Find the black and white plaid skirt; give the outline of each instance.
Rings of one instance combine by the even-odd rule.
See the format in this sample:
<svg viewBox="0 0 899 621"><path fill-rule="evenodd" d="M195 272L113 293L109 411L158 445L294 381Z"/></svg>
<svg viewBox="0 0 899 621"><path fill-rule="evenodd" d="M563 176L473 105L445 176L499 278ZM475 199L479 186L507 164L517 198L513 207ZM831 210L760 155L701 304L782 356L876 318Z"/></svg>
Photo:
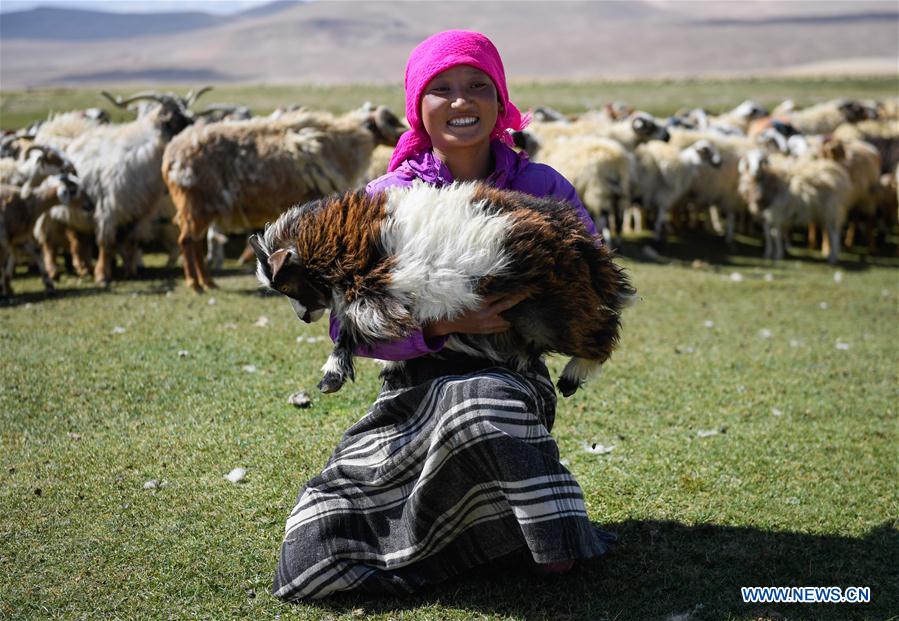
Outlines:
<svg viewBox="0 0 899 621"><path fill-rule="evenodd" d="M560 464L558 447L549 433L554 422L556 395L546 367L539 362L524 374L450 352L407 361L403 378L387 378L378 397L365 416L347 431L321 473L306 484L287 520L272 593L287 601L320 598L339 591L407 593L525 548L536 563L593 558L607 552L609 539L589 522L581 490L572 475Z"/></svg>

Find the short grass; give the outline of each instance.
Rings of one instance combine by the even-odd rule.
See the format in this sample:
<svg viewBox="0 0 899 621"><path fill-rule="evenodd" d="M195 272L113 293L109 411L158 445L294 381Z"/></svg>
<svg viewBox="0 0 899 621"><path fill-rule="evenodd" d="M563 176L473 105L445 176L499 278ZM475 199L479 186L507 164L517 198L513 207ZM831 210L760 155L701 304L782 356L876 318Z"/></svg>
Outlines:
<svg viewBox="0 0 899 621"><path fill-rule="evenodd" d="M523 109L541 105L554 107L565 113L575 113L598 108L611 101L623 101L654 114L668 115L683 107L705 107L714 111L728 110L748 97L770 108L790 97L800 106L837 97L880 98L899 96L899 76L872 76L868 77L727 79L596 81L551 83L511 81L510 92L516 104ZM256 114L267 114L279 106L297 104L338 113L356 107L365 101L383 104L400 113L404 110L402 84L325 86L321 85L221 85L198 101L196 108L201 109L206 102L228 102L251 106ZM129 113L116 109L104 98L99 95L100 87L87 88L37 88L24 91L0 91L0 126L7 128L21 127L32 121L46 119L49 113L96 106L110 110L114 119L119 121L131 118ZM105 90L125 95L150 88L187 94L188 85L111 85Z"/></svg>
<svg viewBox="0 0 899 621"><path fill-rule="evenodd" d="M357 381L331 397L315 394L318 370L329 349L324 324L302 325L282 298L260 296L253 277L230 262L216 292L199 296L183 287L179 273L152 266L141 280L115 283L109 292L66 278L55 296L45 296L38 279L20 272L14 282L20 294L0 315L0 619L206 619L661 619L688 612L692 619L895 619L899 611L897 451L899 259L845 260L837 283L834 269L807 257L770 265L755 258L760 249L744 245L736 256L688 238L673 241L668 253L687 259L648 263L625 247L625 264L640 292L640 302L627 313L621 346L598 380L559 407L555 433L564 459L583 487L592 520L621 537L617 552L557 579L536 578L513 567L485 570L406 598L344 597L303 605L283 605L268 595L284 522L301 484L320 469L344 429L360 417L377 392L377 365L361 359ZM748 605L740 602L740 585L869 586L871 604ZM313 394L313 408L299 411L285 402L299 388ZM233 485L222 476L238 465L249 471L244 481ZM616 447L607 455L589 455L582 445L596 442ZM262 315L271 319L267 328L254 325ZM165 486L145 491L151 478Z"/></svg>

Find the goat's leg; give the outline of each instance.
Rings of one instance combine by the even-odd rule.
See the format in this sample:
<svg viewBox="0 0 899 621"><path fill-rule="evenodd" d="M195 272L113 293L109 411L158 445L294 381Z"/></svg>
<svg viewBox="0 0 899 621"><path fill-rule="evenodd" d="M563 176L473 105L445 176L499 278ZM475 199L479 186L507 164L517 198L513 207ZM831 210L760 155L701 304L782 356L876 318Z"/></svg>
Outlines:
<svg viewBox="0 0 899 621"><path fill-rule="evenodd" d="M88 244L83 243L78 233L72 229L66 227L65 234L69 244L69 251L72 258L72 263L76 273L80 277L85 277L90 273L91 267L91 259Z"/></svg>
<svg viewBox="0 0 899 621"><path fill-rule="evenodd" d="M342 327L334 348L322 368L323 376L317 387L324 393L332 393L340 390L347 378L354 381L353 352L355 348L355 344L346 329Z"/></svg>
<svg viewBox="0 0 899 621"><path fill-rule="evenodd" d="M100 241L97 263L94 270L95 282L104 286L110 285L112 270L112 263L114 255L114 250L112 246Z"/></svg>
<svg viewBox="0 0 899 621"><path fill-rule="evenodd" d="M58 281L60 277L60 271L56 263L55 249L48 241L40 242L41 252L41 261L43 264L45 271L52 280Z"/></svg>
<svg viewBox="0 0 899 621"><path fill-rule="evenodd" d="M215 289L217 286L211 276L205 259L204 248L205 245L202 239L194 239L194 255L196 259L200 283L204 289Z"/></svg>
<svg viewBox="0 0 899 621"><path fill-rule="evenodd" d="M196 263L197 259L194 253L196 245L190 235L190 231L186 228L181 231L178 242L183 256L183 267L185 275L185 282L188 287L198 292L202 291L202 287L199 282Z"/></svg>
<svg viewBox="0 0 899 621"><path fill-rule="evenodd" d="M43 259L35 244L32 240L30 240L24 244L24 249L38 267L44 286L47 292L55 292L55 285L47 270Z"/></svg>
<svg viewBox="0 0 899 621"><path fill-rule="evenodd" d="M572 357L566 365L557 383L557 387L564 397L568 397L572 395L581 387L588 377L598 371L601 366L597 361L589 359L576 357Z"/></svg>
<svg viewBox="0 0 899 621"><path fill-rule="evenodd" d="M817 227L815 223L809 223L807 229L807 248L810 250L815 250L817 247Z"/></svg>

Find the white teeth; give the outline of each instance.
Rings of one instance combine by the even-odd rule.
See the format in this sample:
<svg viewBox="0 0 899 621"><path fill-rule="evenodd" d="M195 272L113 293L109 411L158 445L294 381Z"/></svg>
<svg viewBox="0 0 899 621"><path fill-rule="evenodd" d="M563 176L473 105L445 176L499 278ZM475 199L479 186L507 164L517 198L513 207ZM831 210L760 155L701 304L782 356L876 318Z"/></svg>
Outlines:
<svg viewBox="0 0 899 621"><path fill-rule="evenodd" d="M478 122L478 117L461 117L459 118L453 119L448 122L448 125L458 127L463 127L473 125Z"/></svg>

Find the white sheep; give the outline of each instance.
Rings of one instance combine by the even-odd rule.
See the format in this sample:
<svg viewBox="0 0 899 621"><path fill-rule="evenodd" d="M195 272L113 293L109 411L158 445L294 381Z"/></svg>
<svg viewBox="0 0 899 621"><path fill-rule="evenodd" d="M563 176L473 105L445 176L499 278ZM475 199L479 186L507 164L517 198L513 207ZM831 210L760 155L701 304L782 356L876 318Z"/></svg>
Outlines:
<svg viewBox="0 0 899 621"><path fill-rule="evenodd" d="M792 158L767 154L760 149L754 149L745 155L739 162L740 178L739 190L746 200L751 213L761 216L765 233L765 257L777 260L784 258L784 244L792 226L798 224L818 223L827 231L829 243L828 262L835 265L839 256L841 230L846 219L851 188L849 177L843 167L829 160L806 158Z"/></svg>
<svg viewBox="0 0 899 621"><path fill-rule="evenodd" d="M634 152L637 172L631 185L633 197L641 199L644 207L655 212L655 222L654 235L657 240L661 239L672 208L688 194L702 169L709 167L715 169L720 168L722 161L720 153L713 143L706 139L702 139L682 149L667 143L653 141L639 146Z"/></svg>

